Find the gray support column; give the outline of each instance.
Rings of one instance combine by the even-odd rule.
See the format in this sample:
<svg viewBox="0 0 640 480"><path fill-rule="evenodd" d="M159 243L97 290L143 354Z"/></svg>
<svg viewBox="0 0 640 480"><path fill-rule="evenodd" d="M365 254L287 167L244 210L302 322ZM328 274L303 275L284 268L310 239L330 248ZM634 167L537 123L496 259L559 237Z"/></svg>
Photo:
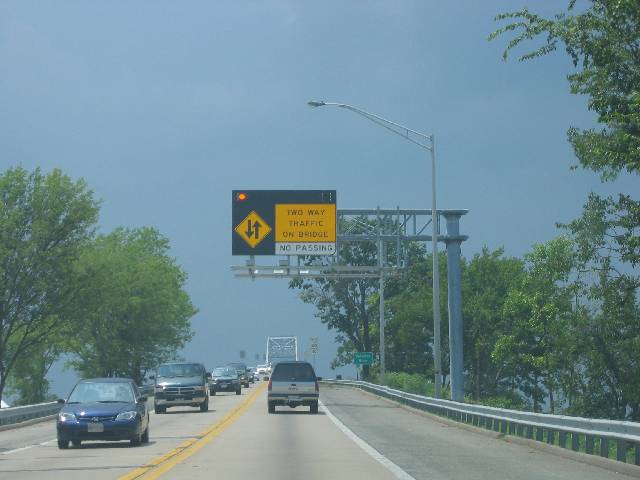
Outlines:
<svg viewBox="0 0 640 480"><path fill-rule="evenodd" d="M379 344L380 342L379 351L380 361L379 384L385 386L386 367L385 322L385 303L384 294L385 282L383 269L385 265L385 247L381 237L381 226L380 207L378 207L377 221L378 235L378 255L379 277Z"/></svg>
<svg viewBox="0 0 640 480"><path fill-rule="evenodd" d="M450 364L450 375L451 397L453 401L464 402L464 397L463 328L461 282L461 240L454 237L460 237L459 228L460 214L448 214L444 213L447 225L447 236L455 238L447 240L446 246L447 250L448 290L449 330Z"/></svg>

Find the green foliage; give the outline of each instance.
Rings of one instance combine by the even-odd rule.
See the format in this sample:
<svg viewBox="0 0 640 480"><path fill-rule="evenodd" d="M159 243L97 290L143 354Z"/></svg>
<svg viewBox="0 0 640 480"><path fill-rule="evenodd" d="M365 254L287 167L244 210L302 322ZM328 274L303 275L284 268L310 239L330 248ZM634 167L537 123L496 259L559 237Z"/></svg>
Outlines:
<svg viewBox="0 0 640 480"><path fill-rule="evenodd" d="M41 351L48 345L49 339L67 324L70 310L77 298L73 277L73 265L83 245L91 238L99 208L84 180L73 181L57 169L46 175L38 169L30 173L21 167L7 169L0 177L0 396L18 360L26 358L28 352Z"/></svg>
<svg viewBox="0 0 640 480"><path fill-rule="evenodd" d="M340 279L316 279L312 281L294 280L289 284L290 288L302 290L299 295L303 302L316 306L316 317L331 330L336 330L336 341L339 345L337 356L332 363L332 368L352 363L352 352L377 351L377 345L373 339L375 331L373 321L377 307L369 300L377 293L378 283L375 279L344 280ZM377 265L377 248L370 242L358 242L346 243L339 244L339 257L342 264L365 266ZM363 233L374 225L364 217L357 226L351 229L352 233ZM364 377L369 378L369 367L364 365ZM306 259L308 263L314 259Z"/></svg>
<svg viewBox="0 0 640 480"><path fill-rule="evenodd" d="M589 109L597 113L602 130L569 128L568 137L580 164L584 167L600 174L603 180L613 180L622 172L640 174L640 49L637 42L640 37L640 3L636 0L590 0L590 6L577 13L575 0L570 2L567 14L559 14L552 20L542 18L525 10L499 15L496 19L518 20L494 32L489 38L493 39L508 32L519 32L509 43L504 53L505 59L508 52L524 42L546 34L546 45L519 57L524 60L543 55L557 48L559 42L563 43L578 70L568 76L571 92L587 96ZM625 253L625 260L636 266L640 263L640 202L630 195L619 194L618 199L608 198L606 208L614 227L623 231L616 239L617 248Z"/></svg>
<svg viewBox="0 0 640 480"><path fill-rule="evenodd" d="M189 320L197 312L183 288L187 276L168 254L169 244L167 239L150 227L132 230L119 229L108 235L102 235L84 249L76 265L78 287L84 301L77 311L77 327L69 339L69 349L77 358L70 363L85 376L125 376L141 382L147 369L171 358L192 336Z"/></svg>
<svg viewBox="0 0 640 480"><path fill-rule="evenodd" d="M418 374L412 374L404 372L388 372L385 376L385 384L390 387L396 389L406 392L422 395L432 396L434 393L434 386L424 375Z"/></svg>
<svg viewBox="0 0 640 480"><path fill-rule="evenodd" d="M569 276L575 265L575 257L572 242L566 237L559 237L544 244L535 245L533 251L525 256L526 268L521 283L510 290L504 304L503 309L507 322L503 333L496 342L492 356L495 361L503 363L513 370L521 388L532 397L536 412L543 395L548 395L550 408L553 414L557 398L553 396L557 391L560 381L559 370L565 361L572 344L571 329L573 313L571 301L575 293L569 282Z"/></svg>
<svg viewBox="0 0 640 480"><path fill-rule="evenodd" d="M524 272L524 265L522 260L515 258L505 258L503 248L490 252L485 246L480 254L476 254L463 270L462 278L463 294L463 311L465 342L464 346L465 358L465 368L468 373L468 387L473 393L474 401L499 395L504 389L511 389L511 371L505 363L495 361L492 355L496 342L508 327L508 320L504 314L504 307L510 288L521 283Z"/></svg>
<svg viewBox="0 0 640 480"><path fill-rule="evenodd" d="M432 258L430 254L426 254L423 248L412 244L407 264L407 272L401 277L387 280L385 292L386 296L387 324L386 332L387 346L387 365L390 370L426 374L431 378L434 374L433 349L433 331ZM440 296L443 372L448 372L448 346L445 340L448 333L447 306L446 252L441 252L438 257L441 289Z"/></svg>
<svg viewBox="0 0 640 480"><path fill-rule="evenodd" d="M16 400L12 402L13 406L33 404L56 400L56 396L49 392L50 385L46 376L53 363L57 360L61 352L60 343L49 337L47 345L41 345L36 348L25 352L18 358L9 378L6 390L10 396L17 396Z"/></svg>
<svg viewBox="0 0 640 480"><path fill-rule="evenodd" d="M640 381L637 373L640 360L637 353L640 340L639 276L637 270L640 260L640 204L635 191L631 194L621 193L616 197L603 198L595 194L590 195L580 218L562 226L570 235L575 247L574 294L573 321L566 326L572 338L564 351L566 367L557 369L555 381L563 389L569 412L593 416L640 419ZM507 45L504 58L517 46L546 35L546 42L540 47L522 55L520 61L542 56L564 45L576 68L568 77L571 93L587 96L589 109L596 113L601 129L569 128L568 137L580 165L599 174L603 181L615 180L621 173L637 175L640 171L640 3L636 0L592 0L578 6L576 0L571 0L566 12L547 20L526 10L499 15L496 19L513 21L492 34L490 40L505 34L514 35ZM497 356L514 348L513 337L502 339L504 345L497 348ZM527 360L532 367L539 358L532 354Z"/></svg>

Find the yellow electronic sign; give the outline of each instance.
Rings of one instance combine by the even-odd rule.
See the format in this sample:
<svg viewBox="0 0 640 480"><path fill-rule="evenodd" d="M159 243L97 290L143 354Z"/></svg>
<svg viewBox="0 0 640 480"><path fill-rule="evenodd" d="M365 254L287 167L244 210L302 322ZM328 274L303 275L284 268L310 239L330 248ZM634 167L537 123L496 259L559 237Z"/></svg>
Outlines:
<svg viewBox="0 0 640 480"><path fill-rule="evenodd" d="M321 254L330 255L335 253L336 233L336 203L315 204L311 203L299 204L275 204L275 235L276 253L288 255Z"/></svg>

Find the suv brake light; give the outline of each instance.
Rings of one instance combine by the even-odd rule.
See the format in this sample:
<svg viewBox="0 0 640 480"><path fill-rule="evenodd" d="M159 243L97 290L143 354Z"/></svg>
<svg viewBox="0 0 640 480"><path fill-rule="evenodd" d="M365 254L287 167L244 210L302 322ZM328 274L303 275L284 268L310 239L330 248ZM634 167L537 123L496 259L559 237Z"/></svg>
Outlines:
<svg viewBox="0 0 640 480"><path fill-rule="evenodd" d="M319 392L319 384L317 380L315 382L315 391L318 392Z"/></svg>
<svg viewBox="0 0 640 480"><path fill-rule="evenodd" d="M268 391L271 391L272 389L272 381L273 380L269 379L268 386Z"/></svg>

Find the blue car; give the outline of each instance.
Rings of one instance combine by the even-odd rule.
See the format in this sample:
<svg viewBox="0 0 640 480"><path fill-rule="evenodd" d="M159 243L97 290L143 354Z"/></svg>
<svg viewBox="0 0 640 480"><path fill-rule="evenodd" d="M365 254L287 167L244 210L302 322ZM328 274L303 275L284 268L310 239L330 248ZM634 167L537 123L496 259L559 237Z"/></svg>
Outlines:
<svg viewBox="0 0 640 480"><path fill-rule="evenodd" d="M149 441L149 413L146 405L148 397L141 395L133 380L124 378L97 378L84 380L77 383L66 401L59 400L63 405L58 415L57 424L57 441L59 449L67 449L70 441L74 447L80 447L82 440L99 440L108 441L129 440L133 447Z"/></svg>

